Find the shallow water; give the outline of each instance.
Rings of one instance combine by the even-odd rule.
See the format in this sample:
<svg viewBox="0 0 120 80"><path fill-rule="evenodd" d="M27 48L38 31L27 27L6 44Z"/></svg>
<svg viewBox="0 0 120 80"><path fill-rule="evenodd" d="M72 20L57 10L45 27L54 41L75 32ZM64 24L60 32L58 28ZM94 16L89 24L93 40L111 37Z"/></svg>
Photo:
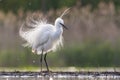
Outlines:
<svg viewBox="0 0 120 80"><path fill-rule="evenodd" d="M0 76L0 80L120 80L120 76L95 76L97 77L91 76L85 76L81 75L76 77L77 76L62 76L58 75L60 76L45 76L47 77L38 76L34 77L36 76Z"/></svg>
<svg viewBox="0 0 120 80"><path fill-rule="evenodd" d="M45 72L41 72L43 73L37 72L22 72L17 71L13 72L0 72L0 80L120 80L120 72L49 72L51 73Z"/></svg>

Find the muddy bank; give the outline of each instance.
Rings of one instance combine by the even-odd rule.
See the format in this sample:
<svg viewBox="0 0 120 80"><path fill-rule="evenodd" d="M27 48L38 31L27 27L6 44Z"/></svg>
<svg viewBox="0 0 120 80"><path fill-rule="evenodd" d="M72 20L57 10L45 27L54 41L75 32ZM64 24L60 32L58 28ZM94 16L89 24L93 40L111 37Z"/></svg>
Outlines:
<svg viewBox="0 0 120 80"><path fill-rule="evenodd" d="M49 73L45 71L41 72L31 72L27 71L27 72L16 71L10 72L6 72L2 71L1 73L0 71L0 76L50 76L48 75L56 76L60 76L58 75L65 76L94 76L92 77L101 76L120 76L120 72L88 72L90 71L86 72L88 71L80 72L49 72Z"/></svg>

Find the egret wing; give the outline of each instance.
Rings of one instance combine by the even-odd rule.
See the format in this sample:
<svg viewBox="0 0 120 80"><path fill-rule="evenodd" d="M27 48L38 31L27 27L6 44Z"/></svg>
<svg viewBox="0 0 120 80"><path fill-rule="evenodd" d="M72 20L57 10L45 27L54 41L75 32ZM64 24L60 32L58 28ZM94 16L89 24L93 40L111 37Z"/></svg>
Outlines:
<svg viewBox="0 0 120 80"><path fill-rule="evenodd" d="M52 33L54 29L53 30L53 26L49 24L47 24L43 23L45 24L41 23L43 24L38 23L40 24L36 27L32 29L25 31L22 30L23 27L21 27L20 32L20 36L26 41L28 42L24 45L27 46L31 47L36 48L41 45L47 42L49 38L50 34L51 33Z"/></svg>
<svg viewBox="0 0 120 80"><path fill-rule="evenodd" d="M42 46L48 42L50 36L50 32L48 31L44 31L44 30L40 32L39 32L35 38L35 42L34 40L32 47L33 49L37 49L37 48Z"/></svg>

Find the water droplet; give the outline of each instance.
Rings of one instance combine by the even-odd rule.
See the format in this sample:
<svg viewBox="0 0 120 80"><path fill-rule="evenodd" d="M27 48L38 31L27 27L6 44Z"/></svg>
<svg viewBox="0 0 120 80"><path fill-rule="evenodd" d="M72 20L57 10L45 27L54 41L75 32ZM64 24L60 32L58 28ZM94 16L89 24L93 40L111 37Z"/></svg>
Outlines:
<svg viewBox="0 0 120 80"><path fill-rule="evenodd" d="M31 6L31 2L29 2L28 5Z"/></svg>
<svg viewBox="0 0 120 80"><path fill-rule="evenodd" d="M35 60L33 60L33 63L35 63Z"/></svg>
<svg viewBox="0 0 120 80"><path fill-rule="evenodd" d="M50 76L49 80L53 80L52 76L51 78Z"/></svg>

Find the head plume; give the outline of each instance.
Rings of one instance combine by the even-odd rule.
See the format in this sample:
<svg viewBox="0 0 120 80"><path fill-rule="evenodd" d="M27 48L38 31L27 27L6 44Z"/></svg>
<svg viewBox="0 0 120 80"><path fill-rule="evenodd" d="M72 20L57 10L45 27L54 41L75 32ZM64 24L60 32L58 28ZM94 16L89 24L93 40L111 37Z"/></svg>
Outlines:
<svg viewBox="0 0 120 80"><path fill-rule="evenodd" d="M60 17L61 18L69 12L67 11L71 8L69 8L65 10Z"/></svg>

